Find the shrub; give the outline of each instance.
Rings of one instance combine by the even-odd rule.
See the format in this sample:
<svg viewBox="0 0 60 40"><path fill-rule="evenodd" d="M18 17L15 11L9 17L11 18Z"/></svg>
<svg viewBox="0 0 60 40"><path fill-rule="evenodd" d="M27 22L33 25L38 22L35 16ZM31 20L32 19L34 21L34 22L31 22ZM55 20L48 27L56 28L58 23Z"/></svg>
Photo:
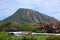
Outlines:
<svg viewBox="0 0 60 40"><path fill-rule="evenodd" d="M37 39L33 36L29 35L25 35L23 38L23 40L35 40Z"/></svg>

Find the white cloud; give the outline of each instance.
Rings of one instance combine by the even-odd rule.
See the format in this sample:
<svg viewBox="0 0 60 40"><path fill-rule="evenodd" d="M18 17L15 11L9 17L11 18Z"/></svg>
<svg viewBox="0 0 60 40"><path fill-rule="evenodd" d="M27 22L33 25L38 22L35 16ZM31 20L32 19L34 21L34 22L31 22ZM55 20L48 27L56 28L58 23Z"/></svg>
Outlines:
<svg viewBox="0 0 60 40"><path fill-rule="evenodd" d="M60 20L60 13L56 13L54 14L48 14L49 16L54 17L59 20Z"/></svg>
<svg viewBox="0 0 60 40"><path fill-rule="evenodd" d="M23 6L28 7L30 8L32 4L33 5L34 5L40 8L41 8L46 11L53 11L51 12L58 11L59 13L60 9L60 0L16 0L16 2L17 2Z"/></svg>
<svg viewBox="0 0 60 40"><path fill-rule="evenodd" d="M60 0L43 0L45 1L41 0L43 1L40 0L40 3L39 0L36 2L35 3L37 6L42 8L43 10L48 11L60 11Z"/></svg>
<svg viewBox="0 0 60 40"><path fill-rule="evenodd" d="M8 0L0 0L0 17L1 15L4 16L3 14L5 13L5 16L8 14L11 15L13 12L15 12L15 11L17 8L31 8L31 9L39 10L40 12L47 14L47 13L51 13L47 15L48 15L58 18L60 17L60 14L59 14L60 13L60 0L10 0L8 1ZM36 9L35 8L36 8ZM58 12L59 12L59 13ZM11 13L11 14L10 14ZM53 14L52 14L53 13ZM55 13L56 13L56 14ZM51 14L51 15L50 14ZM56 17L57 16L57 17Z"/></svg>

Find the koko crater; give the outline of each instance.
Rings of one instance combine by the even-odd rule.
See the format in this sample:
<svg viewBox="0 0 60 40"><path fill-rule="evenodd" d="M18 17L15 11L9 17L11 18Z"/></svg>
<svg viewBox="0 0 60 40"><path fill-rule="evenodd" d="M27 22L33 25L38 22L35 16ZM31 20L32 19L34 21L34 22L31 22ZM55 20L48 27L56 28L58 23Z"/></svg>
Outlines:
<svg viewBox="0 0 60 40"><path fill-rule="evenodd" d="M47 22L51 23L52 22L56 22L58 20L54 18L47 15L41 13L37 11L31 9L21 8L17 10L14 14L9 17L5 19L4 20L4 21L8 21L19 22L35 22L39 23L40 22Z"/></svg>

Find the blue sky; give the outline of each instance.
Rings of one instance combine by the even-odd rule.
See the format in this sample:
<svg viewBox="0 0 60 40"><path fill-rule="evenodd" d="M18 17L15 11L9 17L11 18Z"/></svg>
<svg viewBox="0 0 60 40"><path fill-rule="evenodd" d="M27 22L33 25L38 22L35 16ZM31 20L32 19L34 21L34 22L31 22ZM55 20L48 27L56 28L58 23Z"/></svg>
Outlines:
<svg viewBox="0 0 60 40"><path fill-rule="evenodd" d="M41 13L48 15L52 17L54 17L59 20L60 20L60 0L0 0L0 20L2 20L11 15L15 12L18 10L16 9L23 8L27 8L35 10L40 12Z"/></svg>

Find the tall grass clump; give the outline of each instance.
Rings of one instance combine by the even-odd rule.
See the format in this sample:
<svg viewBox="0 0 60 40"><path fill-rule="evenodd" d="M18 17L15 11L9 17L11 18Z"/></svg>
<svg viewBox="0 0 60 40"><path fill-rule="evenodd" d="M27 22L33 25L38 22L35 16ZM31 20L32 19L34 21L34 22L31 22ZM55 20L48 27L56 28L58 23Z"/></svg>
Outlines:
<svg viewBox="0 0 60 40"><path fill-rule="evenodd" d="M23 38L23 40L35 40L37 39L33 36L29 35L25 35Z"/></svg>

